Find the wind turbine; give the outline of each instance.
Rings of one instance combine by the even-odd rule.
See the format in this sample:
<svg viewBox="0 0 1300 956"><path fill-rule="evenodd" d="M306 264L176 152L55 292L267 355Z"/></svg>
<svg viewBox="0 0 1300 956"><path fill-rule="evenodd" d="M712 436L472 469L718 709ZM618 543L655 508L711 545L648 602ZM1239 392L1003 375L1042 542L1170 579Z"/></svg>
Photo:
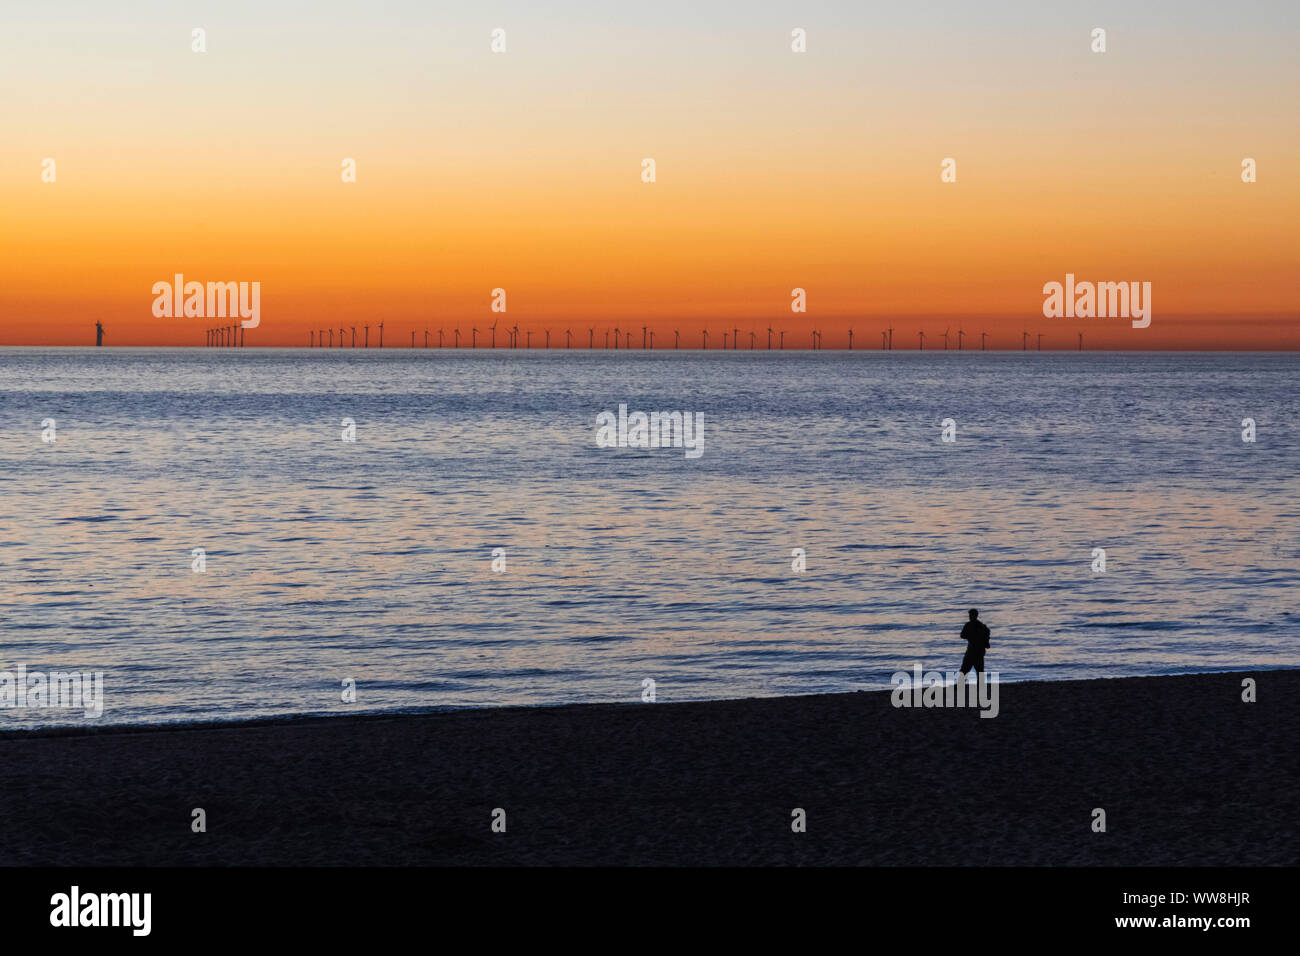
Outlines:
<svg viewBox="0 0 1300 956"><path fill-rule="evenodd" d="M384 324L382 321L378 324L379 332L379 342L378 347L382 349L383 347L383 332Z"/></svg>
<svg viewBox="0 0 1300 956"><path fill-rule="evenodd" d="M545 348L549 350L549 340L550 330L546 328L545 333Z"/></svg>
<svg viewBox="0 0 1300 956"><path fill-rule="evenodd" d="M738 328L733 328L733 333L732 344L733 350L736 350L738 346Z"/></svg>
<svg viewBox="0 0 1300 956"><path fill-rule="evenodd" d="M643 333L643 346L642 344L643 351L646 347L647 337L647 326L643 325L642 329Z"/></svg>
<svg viewBox="0 0 1300 956"><path fill-rule="evenodd" d="M755 338L755 333L751 330L749 331L750 343L750 350L754 350Z"/></svg>
<svg viewBox="0 0 1300 956"><path fill-rule="evenodd" d="M727 348L728 333L724 330L723 335L723 350L725 351Z"/></svg>
<svg viewBox="0 0 1300 956"><path fill-rule="evenodd" d="M848 331L848 349L851 351L853 348L853 330L851 327Z"/></svg>
<svg viewBox="0 0 1300 956"><path fill-rule="evenodd" d="M675 344L674 348L679 350L680 346L680 331L677 329L674 330L675 340Z"/></svg>
<svg viewBox="0 0 1300 956"><path fill-rule="evenodd" d="M313 329L309 334L309 347L315 347L315 333ZM211 344L210 339L211 334L209 331L209 344Z"/></svg>
<svg viewBox="0 0 1300 956"><path fill-rule="evenodd" d="M355 327L351 327L351 347L355 348Z"/></svg>
<svg viewBox="0 0 1300 956"><path fill-rule="evenodd" d="M889 337L889 347L888 345L889 350L892 350L892 332L894 331L892 327L888 329Z"/></svg>
<svg viewBox="0 0 1300 956"><path fill-rule="evenodd" d="M478 331L476 327L472 329L472 335L471 348L476 350L476 336Z"/></svg>
<svg viewBox="0 0 1300 956"><path fill-rule="evenodd" d="M330 347L334 346L333 345L332 332L332 328L328 330L329 334L329 339Z"/></svg>
<svg viewBox="0 0 1300 956"><path fill-rule="evenodd" d="M1083 346L1083 333L1079 331L1078 336L1078 350L1082 352Z"/></svg>
<svg viewBox="0 0 1300 956"><path fill-rule="evenodd" d="M531 337L532 331L528 330L525 334L526 334L526 348L531 349Z"/></svg>
<svg viewBox="0 0 1300 956"><path fill-rule="evenodd" d="M364 326L364 347L368 349L368 324Z"/></svg>
<svg viewBox="0 0 1300 956"><path fill-rule="evenodd" d="M415 347L415 332L413 329L411 332L411 348L414 349Z"/></svg>
<svg viewBox="0 0 1300 956"><path fill-rule="evenodd" d="M707 350L707 339L708 333L707 329L702 330L703 345L703 349Z"/></svg>
<svg viewBox="0 0 1300 956"><path fill-rule="evenodd" d="M340 330L340 335L339 346L340 348L344 347L345 332L345 328L341 327Z"/></svg>
<svg viewBox="0 0 1300 956"><path fill-rule="evenodd" d="M654 332L652 329L649 333L649 346L652 351L654 348Z"/></svg>
<svg viewBox="0 0 1300 956"><path fill-rule="evenodd" d="M882 350L886 350L887 344L887 339L886 332L882 331Z"/></svg>
<svg viewBox="0 0 1300 956"><path fill-rule="evenodd" d="M620 345L620 331L621 331L619 327L615 327L613 331L614 333L614 347L616 351Z"/></svg>
<svg viewBox="0 0 1300 956"><path fill-rule="evenodd" d="M1027 341L1029 333L1026 331L1022 331L1022 351L1027 351Z"/></svg>
<svg viewBox="0 0 1300 956"><path fill-rule="evenodd" d="M605 333L605 350L609 349L610 330L606 328ZM615 344L617 348L617 338Z"/></svg>
<svg viewBox="0 0 1300 956"><path fill-rule="evenodd" d="M919 350L922 351L924 350L924 342L925 334L923 331L919 331L919 341L920 343Z"/></svg>
<svg viewBox="0 0 1300 956"><path fill-rule="evenodd" d="M1041 352L1041 345L1043 334L1038 332L1037 337L1037 350Z"/></svg>
<svg viewBox="0 0 1300 956"><path fill-rule="evenodd" d="M517 348L517 337L519 333L519 328L516 324L513 328L511 339L511 348Z"/></svg>
<svg viewBox="0 0 1300 956"><path fill-rule="evenodd" d="M964 330L959 328L958 337L958 351L962 351L963 349Z"/></svg>
<svg viewBox="0 0 1300 956"><path fill-rule="evenodd" d="M491 329L491 348L495 349L495 332L497 327L497 323L495 321Z"/></svg>
<svg viewBox="0 0 1300 956"><path fill-rule="evenodd" d="M988 334L987 332L981 332L981 351L986 350L986 341Z"/></svg>
<svg viewBox="0 0 1300 956"><path fill-rule="evenodd" d="M949 333L950 327L945 329L943 334L944 346L944 351L948 350L948 343Z"/></svg>
<svg viewBox="0 0 1300 956"><path fill-rule="evenodd" d="M459 338L460 332L458 326L454 328L454 347L458 349L459 347Z"/></svg>
<svg viewBox="0 0 1300 956"><path fill-rule="evenodd" d="M783 329L779 333L779 350L784 350L784 336L786 333Z"/></svg>
<svg viewBox="0 0 1300 956"><path fill-rule="evenodd" d="M771 349L773 331L771 327L767 327L767 350Z"/></svg>

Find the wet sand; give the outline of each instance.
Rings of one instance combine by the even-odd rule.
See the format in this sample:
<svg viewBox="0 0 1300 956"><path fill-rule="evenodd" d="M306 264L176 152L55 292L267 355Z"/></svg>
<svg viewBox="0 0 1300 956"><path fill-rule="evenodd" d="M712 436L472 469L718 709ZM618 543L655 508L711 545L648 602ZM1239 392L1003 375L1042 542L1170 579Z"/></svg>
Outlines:
<svg viewBox="0 0 1300 956"><path fill-rule="evenodd" d="M977 710L894 708L887 692L695 703L616 704L464 711L423 716L339 718L161 729L5 733L0 739L6 781L0 792L0 863L28 865L1295 865L1300 862L1300 755L1300 669L1243 673L1001 685L997 718L979 718ZM1258 703L1242 703L1242 678L1258 681ZM192 809L206 810L207 833L191 832ZM505 809L506 833L491 832L493 808ZM806 811L807 833L791 832L794 808ZM1092 832L1093 808L1105 809L1107 833Z"/></svg>

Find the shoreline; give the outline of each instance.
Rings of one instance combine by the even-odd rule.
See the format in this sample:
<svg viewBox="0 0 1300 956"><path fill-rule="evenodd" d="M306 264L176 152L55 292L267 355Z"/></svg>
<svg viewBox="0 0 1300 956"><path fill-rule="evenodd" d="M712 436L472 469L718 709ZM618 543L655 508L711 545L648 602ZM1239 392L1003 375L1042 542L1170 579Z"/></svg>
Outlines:
<svg viewBox="0 0 1300 956"><path fill-rule="evenodd" d="M559 709L645 707L638 701L588 701L526 704L478 705L448 705L415 710L385 710L348 712L312 712L277 714L248 718L243 717L125 723L90 723L47 725L28 728L0 727L0 742L45 737L92 736L184 731L223 730L270 726L296 726L317 722L423 719L468 712L528 712ZM1000 680L999 686L1079 684L1086 685L1100 682L1190 677L1224 674L1247 676L1300 670L1299 666L1293 668L1262 668L1255 670L1197 671L1178 674L1126 675L1118 677ZM660 707L799 699L839 698L867 694L891 694L891 687L857 690L771 696L670 701L655 704ZM946 678L947 670L940 672Z"/></svg>
<svg viewBox="0 0 1300 956"><path fill-rule="evenodd" d="M1293 865L1300 861L1298 801L1286 784L1300 774L1294 741L1300 732L1300 668L1062 681L1016 681L1002 686L999 717L980 720L976 708L894 708L890 690L668 704L606 703L463 709L426 714L373 714L63 731L10 731L0 736L0 757L19 771L0 795L0 865L1106 865L1112 866ZM1256 703L1241 701L1243 679L1256 681ZM206 833L190 829L193 809L205 810ZM493 810L505 809L506 833L492 831ZM1097 808L1107 812L1107 832L1092 830ZM806 832L791 830L794 810L805 811Z"/></svg>

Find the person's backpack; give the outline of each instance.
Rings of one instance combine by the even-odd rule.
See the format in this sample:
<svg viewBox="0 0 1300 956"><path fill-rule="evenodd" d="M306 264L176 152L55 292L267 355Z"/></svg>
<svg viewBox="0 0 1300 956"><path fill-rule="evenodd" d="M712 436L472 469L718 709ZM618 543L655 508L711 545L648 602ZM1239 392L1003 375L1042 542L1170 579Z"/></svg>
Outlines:
<svg viewBox="0 0 1300 956"><path fill-rule="evenodd" d="M988 627L981 622L980 626L981 626L983 637L983 645L985 649L990 648L990 631Z"/></svg>

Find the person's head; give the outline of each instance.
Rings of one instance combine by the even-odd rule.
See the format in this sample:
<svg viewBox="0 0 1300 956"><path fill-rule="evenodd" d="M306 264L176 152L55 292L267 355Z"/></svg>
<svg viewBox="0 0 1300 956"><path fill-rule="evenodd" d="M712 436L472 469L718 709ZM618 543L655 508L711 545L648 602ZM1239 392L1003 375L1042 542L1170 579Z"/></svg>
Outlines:
<svg viewBox="0 0 1300 956"><path fill-rule="evenodd" d="M975 621L978 617L979 613L977 609L970 609L968 612L970 620Z"/></svg>

